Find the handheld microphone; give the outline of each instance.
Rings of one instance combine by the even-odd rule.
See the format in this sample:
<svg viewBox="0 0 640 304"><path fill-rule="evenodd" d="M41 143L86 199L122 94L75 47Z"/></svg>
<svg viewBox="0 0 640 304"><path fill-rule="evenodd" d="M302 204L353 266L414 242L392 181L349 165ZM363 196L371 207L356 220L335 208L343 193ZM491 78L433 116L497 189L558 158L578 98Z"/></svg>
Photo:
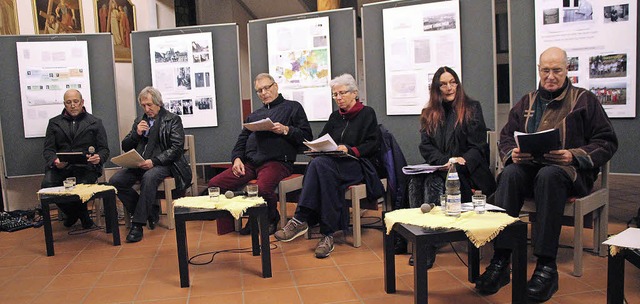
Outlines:
<svg viewBox="0 0 640 304"><path fill-rule="evenodd" d="M224 193L226 194L224 194L227 199L230 199L234 197L241 196L246 196L246 192L244 191L233 191L229 190Z"/></svg>
<svg viewBox="0 0 640 304"><path fill-rule="evenodd" d="M435 205L432 203L428 203L430 204L424 203L426 204L422 204L420 208L423 214L424 213L428 213L433 209Z"/></svg>
<svg viewBox="0 0 640 304"><path fill-rule="evenodd" d="M95 154L95 148L93 146L89 146L88 149L88 153L91 157L92 156Z"/></svg>

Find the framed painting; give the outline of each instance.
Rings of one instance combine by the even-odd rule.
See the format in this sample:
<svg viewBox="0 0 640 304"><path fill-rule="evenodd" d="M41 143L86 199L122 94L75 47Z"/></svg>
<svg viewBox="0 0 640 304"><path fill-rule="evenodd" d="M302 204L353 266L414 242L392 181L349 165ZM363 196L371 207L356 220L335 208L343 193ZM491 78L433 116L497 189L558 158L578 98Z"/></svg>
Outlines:
<svg viewBox="0 0 640 304"><path fill-rule="evenodd" d="M102 33L111 33L113 38L114 50L114 57L117 62L131 62L131 48L130 33L136 29L135 6L128 0L94 0L94 8L96 24L96 31Z"/></svg>
<svg viewBox="0 0 640 304"><path fill-rule="evenodd" d="M16 5L16 0L0 0L0 35L18 35L19 33L17 14Z"/></svg>
<svg viewBox="0 0 640 304"><path fill-rule="evenodd" d="M33 0L34 23L37 34L54 34L77 33L84 33L81 0Z"/></svg>

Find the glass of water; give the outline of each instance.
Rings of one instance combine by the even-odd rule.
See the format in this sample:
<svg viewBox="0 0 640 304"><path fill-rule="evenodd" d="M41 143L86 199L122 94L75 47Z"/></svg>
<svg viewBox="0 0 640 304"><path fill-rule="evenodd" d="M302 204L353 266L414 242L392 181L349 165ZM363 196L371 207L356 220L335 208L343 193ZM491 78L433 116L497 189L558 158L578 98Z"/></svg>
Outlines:
<svg viewBox="0 0 640 304"><path fill-rule="evenodd" d="M249 184L246 186L247 194L248 198L257 198L258 194L258 185L256 184Z"/></svg>
<svg viewBox="0 0 640 304"><path fill-rule="evenodd" d="M220 188L218 187L209 187L208 190L209 197L210 201L216 202L219 201L220 192Z"/></svg>
<svg viewBox="0 0 640 304"><path fill-rule="evenodd" d="M65 190L70 190L74 188L76 184L76 177L69 177L64 180L63 183Z"/></svg>

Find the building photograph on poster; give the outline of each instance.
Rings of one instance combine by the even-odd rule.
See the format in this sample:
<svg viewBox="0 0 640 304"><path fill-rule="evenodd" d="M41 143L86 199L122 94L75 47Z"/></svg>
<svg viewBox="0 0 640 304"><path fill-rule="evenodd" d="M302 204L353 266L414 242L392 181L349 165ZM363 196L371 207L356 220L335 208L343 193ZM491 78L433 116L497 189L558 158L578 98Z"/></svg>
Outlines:
<svg viewBox="0 0 640 304"><path fill-rule="evenodd" d="M83 33L84 29L82 15L82 8L80 0L32 0L33 13L35 29L35 34L50 34L73 33Z"/></svg>
<svg viewBox="0 0 640 304"><path fill-rule="evenodd" d="M387 115L419 115L428 102L429 98L429 84L435 70L442 66L448 66L461 73L461 67L459 1L444 1L439 2L383 9L383 18L385 74Z"/></svg>
<svg viewBox="0 0 640 304"><path fill-rule="evenodd" d="M130 33L136 30L136 18L135 7L130 0L94 0L94 11L96 23L96 30L101 33L111 33L113 38L114 52L115 60L119 62L131 62L131 48Z"/></svg>
<svg viewBox="0 0 640 304"><path fill-rule="evenodd" d="M329 17L321 17L307 19L267 24L267 33L269 68L269 72L278 84L279 91L286 99L298 101L305 109L309 121L327 121L332 111L331 102L331 91L329 84L331 77L331 63L329 25Z"/></svg>
<svg viewBox="0 0 640 304"><path fill-rule="evenodd" d="M574 85L588 89L596 95L610 118L618 118L635 117L636 107L637 14L637 2L624 2L613 5L607 0L535 0L536 48L537 58L544 49L555 46L566 50L568 58L568 77ZM551 11L558 10L561 17L558 22L554 22Z"/></svg>
<svg viewBox="0 0 640 304"><path fill-rule="evenodd" d="M198 33L155 37L149 38L149 44L151 60L151 70L153 86L160 90L166 103L165 108L171 112L181 116L185 128L218 126L214 79L214 66L212 48L212 38L210 33Z"/></svg>

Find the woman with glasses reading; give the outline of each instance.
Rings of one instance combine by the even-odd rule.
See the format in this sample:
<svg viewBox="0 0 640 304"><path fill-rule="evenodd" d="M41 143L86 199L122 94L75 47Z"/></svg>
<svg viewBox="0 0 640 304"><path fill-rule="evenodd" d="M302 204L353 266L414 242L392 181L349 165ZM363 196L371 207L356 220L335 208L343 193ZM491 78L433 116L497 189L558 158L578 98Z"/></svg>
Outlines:
<svg viewBox="0 0 640 304"><path fill-rule="evenodd" d="M444 194L446 174L450 165L449 158L456 158L456 167L460 180L462 202L471 202L472 189L481 190L483 194L490 195L494 192L496 187L495 180L489 168L489 150L486 138L487 131L480 103L470 98L465 92L458 76L454 70L446 66L438 69L434 75L430 88L430 98L428 104L422 111L420 118L420 127L421 141L419 145L419 150L426 163L433 165L446 165L443 169L433 173L412 175L409 184L408 194L410 207L414 208L419 207L424 203L432 203L440 206L440 195ZM435 248L428 248L429 260L428 267L432 266L435 259ZM413 256L408 262L413 265Z"/></svg>
<svg viewBox="0 0 640 304"><path fill-rule="evenodd" d="M319 224L322 236L314 253L317 258L327 258L334 248L333 232L348 228L349 213L344 196L345 190L351 185L367 182L367 190L374 189L373 196L383 194L382 185L373 166L374 160L378 155L381 143L380 133L375 112L371 107L365 106L358 100L358 90L355 79L350 74L344 74L331 80L330 84L333 98L339 109L331 114L319 137L328 134L338 145L337 149L352 157L318 156L311 161L307 168L299 201L294 217L283 228L274 234L277 240L288 242L307 232L309 226Z"/></svg>

